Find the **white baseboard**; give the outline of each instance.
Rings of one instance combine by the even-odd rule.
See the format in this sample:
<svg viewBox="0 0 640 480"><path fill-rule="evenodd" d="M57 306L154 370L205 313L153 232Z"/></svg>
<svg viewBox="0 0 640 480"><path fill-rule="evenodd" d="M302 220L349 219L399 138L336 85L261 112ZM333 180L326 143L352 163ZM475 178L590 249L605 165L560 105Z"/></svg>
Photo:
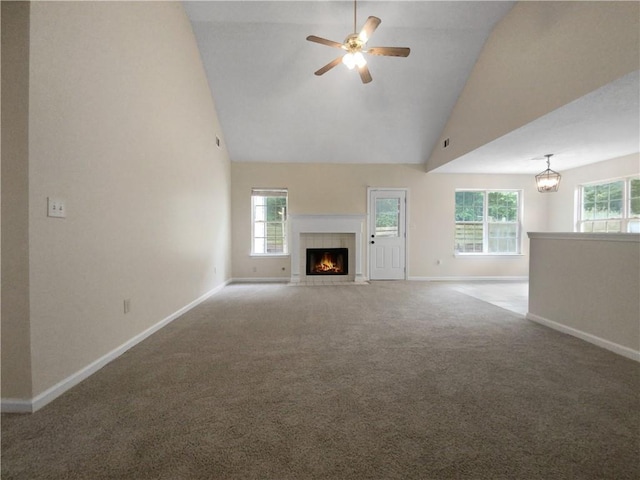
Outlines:
<svg viewBox="0 0 640 480"><path fill-rule="evenodd" d="M457 276L435 277L427 277L409 276L407 280L414 281L452 281L461 282L484 281L528 281L528 276Z"/></svg>
<svg viewBox="0 0 640 480"><path fill-rule="evenodd" d="M1 413L30 413L34 412L31 400L26 400L10 398L1 398Z"/></svg>
<svg viewBox="0 0 640 480"><path fill-rule="evenodd" d="M224 288L230 281L226 281L152 326L73 374L31 399L24 399L2 398L0 402L0 412L5 413L30 413L35 412L90 376L134 346L182 315L195 307Z"/></svg>
<svg viewBox="0 0 640 480"><path fill-rule="evenodd" d="M231 283L290 283L290 277L236 277L231 279Z"/></svg>
<svg viewBox="0 0 640 480"><path fill-rule="evenodd" d="M576 337L630 359L640 362L640 352L591 334L582 331L539 316L529 312L526 315L526 319L530 320L553 329Z"/></svg>

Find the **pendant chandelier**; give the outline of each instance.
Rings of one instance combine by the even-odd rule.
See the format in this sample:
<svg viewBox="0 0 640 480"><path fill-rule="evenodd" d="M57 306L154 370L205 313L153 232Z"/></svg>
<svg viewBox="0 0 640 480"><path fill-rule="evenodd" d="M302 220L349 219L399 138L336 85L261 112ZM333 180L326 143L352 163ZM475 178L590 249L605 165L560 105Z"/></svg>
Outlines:
<svg viewBox="0 0 640 480"><path fill-rule="evenodd" d="M557 172L550 169L550 157L554 154L546 154L545 156L547 159L547 169L535 176L538 191L543 193L554 192L558 192L559 184L561 179L561 175Z"/></svg>

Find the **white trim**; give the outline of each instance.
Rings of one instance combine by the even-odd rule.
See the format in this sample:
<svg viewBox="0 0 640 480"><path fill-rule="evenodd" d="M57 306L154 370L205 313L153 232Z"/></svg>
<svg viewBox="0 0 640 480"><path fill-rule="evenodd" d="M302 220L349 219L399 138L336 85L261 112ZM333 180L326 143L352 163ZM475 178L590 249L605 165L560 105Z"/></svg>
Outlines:
<svg viewBox="0 0 640 480"><path fill-rule="evenodd" d="M632 348L626 347L594 335L576 329L528 312L525 317L526 319L564 333L568 334L625 357L640 363L640 351L633 350Z"/></svg>
<svg viewBox="0 0 640 480"><path fill-rule="evenodd" d="M289 283L290 277L236 277L232 278L230 283Z"/></svg>
<svg viewBox="0 0 640 480"><path fill-rule="evenodd" d="M30 413L35 412L90 376L137 344L141 342L151 335L221 290L230 282L226 281L147 329L127 341L121 345L54 385L31 399L21 399L3 398L0 402L0 409L2 413Z"/></svg>
<svg viewBox="0 0 640 480"><path fill-rule="evenodd" d="M640 243L640 235L636 233L589 233L567 232L527 232L530 239L568 240L575 241L575 240L598 241L615 241Z"/></svg>
<svg viewBox="0 0 640 480"><path fill-rule="evenodd" d="M504 258L523 257L527 255L521 253L487 253L465 252L454 252L454 258L487 258L493 260L497 258Z"/></svg>
<svg viewBox="0 0 640 480"><path fill-rule="evenodd" d="M301 282L299 277L295 278L285 277L235 277L231 279L230 283L234 284L235 283L293 283L297 284L306 283L313 283L311 282ZM362 275L356 275L355 280L356 283L368 283L368 279ZM325 279L325 283L328 283L327 279Z"/></svg>
<svg viewBox="0 0 640 480"><path fill-rule="evenodd" d="M517 282L528 281L528 276L457 276L435 277L424 277L412 276L407 279L413 281L451 281L462 282L485 281L510 281Z"/></svg>
<svg viewBox="0 0 640 480"><path fill-rule="evenodd" d="M28 400L9 398L3 398L1 401L1 413L31 413L35 410L33 410L32 402Z"/></svg>

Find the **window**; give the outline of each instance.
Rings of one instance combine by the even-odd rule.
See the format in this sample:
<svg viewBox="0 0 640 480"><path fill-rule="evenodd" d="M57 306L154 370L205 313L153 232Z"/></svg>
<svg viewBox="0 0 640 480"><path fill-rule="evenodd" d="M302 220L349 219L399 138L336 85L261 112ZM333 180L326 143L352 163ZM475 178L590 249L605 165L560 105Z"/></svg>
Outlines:
<svg viewBox="0 0 640 480"><path fill-rule="evenodd" d="M259 255L282 255L288 253L287 244L287 189L252 189L252 254Z"/></svg>
<svg viewBox="0 0 640 480"><path fill-rule="evenodd" d="M455 191L455 253L460 254L519 254L521 241L520 211L521 199L521 192L509 190L495 191L473 190Z"/></svg>
<svg viewBox="0 0 640 480"><path fill-rule="evenodd" d="M632 177L598 183L583 185L579 187L579 201L577 231L593 233L622 232L640 233L640 177Z"/></svg>

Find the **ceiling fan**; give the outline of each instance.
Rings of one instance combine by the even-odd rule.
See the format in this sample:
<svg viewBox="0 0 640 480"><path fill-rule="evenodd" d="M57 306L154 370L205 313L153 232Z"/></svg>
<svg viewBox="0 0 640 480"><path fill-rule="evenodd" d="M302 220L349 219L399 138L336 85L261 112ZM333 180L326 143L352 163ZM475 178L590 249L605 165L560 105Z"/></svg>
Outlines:
<svg viewBox="0 0 640 480"><path fill-rule="evenodd" d="M372 81L372 78L363 54L385 56L408 57L411 48L403 47L365 47L373 33L382 21L374 16L369 16L360 32L356 34L356 0L354 0L354 33L347 36L343 43L336 42L312 35L308 36L307 40L313 42L344 50L346 50L345 54L341 55L318 70L314 74L320 76L330 70L340 63L344 63L350 70L357 66L362 82L366 84Z"/></svg>

